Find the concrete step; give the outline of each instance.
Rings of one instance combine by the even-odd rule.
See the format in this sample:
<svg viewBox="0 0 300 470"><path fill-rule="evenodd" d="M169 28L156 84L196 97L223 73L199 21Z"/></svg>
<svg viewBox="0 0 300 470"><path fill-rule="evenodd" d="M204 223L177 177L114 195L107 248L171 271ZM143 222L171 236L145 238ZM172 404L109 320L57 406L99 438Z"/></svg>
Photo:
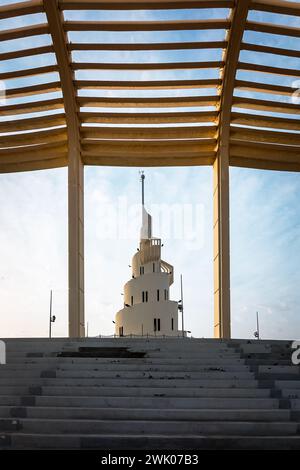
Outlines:
<svg viewBox="0 0 300 470"><path fill-rule="evenodd" d="M185 379L147 379L109 378L87 378L83 381L85 386L102 386L121 387L140 387L149 386L149 380L151 380L151 387L181 387L218 388L257 388L258 382L252 379L246 379L238 380L234 379L230 380L219 380ZM61 386L83 386L82 379L78 378L31 378L0 378L0 388L6 386L14 386L21 385L29 387L30 386L48 386L52 385Z"/></svg>
<svg viewBox="0 0 300 470"><path fill-rule="evenodd" d="M207 398L199 397L165 397L157 396L147 397L139 396L132 397L90 396L67 396L53 396L37 395L34 397L28 397L31 401L33 398L36 406L48 406L77 407L94 407L145 408L163 408L165 409L174 408L221 409L279 409L279 399L271 398L215 398L211 397ZM24 403L24 400L15 400L15 403ZM2 402L0 395L0 404L8 404Z"/></svg>
<svg viewBox="0 0 300 470"><path fill-rule="evenodd" d="M282 391L282 397L285 398L299 398L300 400L300 389L294 388L287 389L283 388Z"/></svg>
<svg viewBox="0 0 300 470"><path fill-rule="evenodd" d="M300 399L298 398L294 398L296 399L290 399L291 409L293 409L300 410Z"/></svg>
<svg viewBox="0 0 300 470"><path fill-rule="evenodd" d="M221 365L217 362L204 365L194 364L190 365L184 364L173 365L129 364L96 364L98 363L90 364L65 363L49 364L49 370L74 371L93 371L97 370L105 372L106 371L117 372L136 371L151 372L149 371L166 372L174 372L174 373L211 371L230 372L232 371L237 372L245 372L250 371L250 367L242 364L231 364ZM17 375L18 371L35 370L39 370L41 371L47 369L44 364L7 364L1 366L0 373L3 371L11 371L12 375Z"/></svg>
<svg viewBox="0 0 300 470"><path fill-rule="evenodd" d="M275 387L279 389L287 388L300 389L300 380L276 380L275 383Z"/></svg>
<svg viewBox="0 0 300 470"><path fill-rule="evenodd" d="M0 418L10 418L15 417L47 419L86 419L111 420L115 419L120 420L145 420L149 419L160 420L180 420L203 421L264 421L268 422L273 421L289 421L290 417L290 410L275 409L259 410L243 410L185 409L152 409L136 408L132 409L128 408L93 408L71 407L20 407L0 406Z"/></svg>
<svg viewBox="0 0 300 470"><path fill-rule="evenodd" d="M3 448L26 449L73 449L124 450L151 450L155 449L168 450L192 450L196 449L203 450L266 450L298 450L300 446L300 437L292 436L274 436L270 437L236 436L226 437L217 435L208 437L202 436L185 435L171 436L157 435L153 436L148 434L140 435L92 435L88 436L76 435L62 435L12 433L3 437L1 444Z"/></svg>
<svg viewBox="0 0 300 470"><path fill-rule="evenodd" d="M181 397L234 397L265 398L270 397L270 389L254 389L248 388L244 389L238 388L209 388L211 389L203 388L181 387L177 388L173 387L151 387L151 382L147 387L99 387L101 386L88 387L84 385L76 387L70 386L65 387L53 386L44 386L40 387L36 394L48 396L90 396L141 397L158 396ZM5 387L2 395L7 395L13 392L11 389L19 389L16 387ZM19 388L23 390L24 386L20 386ZM23 391L15 394L26 393Z"/></svg>
<svg viewBox="0 0 300 470"><path fill-rule="evenodd" d="M258 437L250 436L232 436L228 437L215 435L209 437L196 435L184 435L184 434L173 436L144 434L132 435L92 435L86 436L78 434L69 435L55 434L37 434L11 433L4 434L0 440L0 447L8 449L72 449L123 450L151 450L155 449L166 450L230 450L299 450L300 446L300 436L262 436Z"/></svg>
<svg viewBox="0 0 300 470"><path fill-rule="evenodd" d="M76 367L79 369L88 369L92 367L102 367L104 370L118 367L124 369L128 368L133 369L152 367L158 367L162 370L166 369L171 370L177 370L184 369L187 367L202 368L207 367L223 367L242 368L249 369L250 366L245 364L244 361L233 359L227 359L225 360L219 357L203 359L203 358L190 361L177 360L172 362L167 360L151 360L151 359L139 361L132 359L125 361L120 361L106 360L105 362L98 359L91 359L79 358L75 360L72 358L46 358L34 359L12 360L7 359L7 364L2 366L3 369L42 368L44 369L56 367Z"/></svg>
<svg viewBox="0 0 300 470"><path fill-rule="evenodd" d="M65 378L80 378L84 379L90 377L105 377L110 378L114 377L119 378L153 378L160 379L158 378L183 379L217 379L221 380L226 379L249 379L254 378L254 373L247 371L227 372L215 371L183 372L170 372L164 371L160 372L150 371L152 372L134 371L120 371L116 372L112 371L104 371L100 370L86 371L81 370L77 372L76 370L56 370L56 377ZM27 371L28 375L36 376L33 371ZM0 377L5 377L5 370L1 373L0 371ZM26 371L20 371L20 374L24 374L26 377ZM10 373L6 373L7 377Z"/></svg>
<svg viewBox="0 0 300 470"><path fill-rule="evenodd" d="M83 379L90 378L122 378L126 379L137 378L154 378L158 379L162 378L177 379L217 379L221 380L225 379L229 380L234 379L250 379L254 378L254 373L247 371L237 371L225 372L217 370L189 372L179 371L168 372L166 371L153 371L143 372L143 370L137 371L107 371L95 369L96 370L55 370L55 367L51 370L32 369L27 369L15 371L15 375L20 378L36 378L41 377L49 378L53 377L64 378L79 378ZM12 371L1 367L0 370L0 378L10 378L14 375Z"/></svg>
<svg viewBox="0 0 300 470"><path fill-rule="evenodd" d="M40 357L14 356L7 355L7 365L12 365L33 364L42 365L45 367L60 364L72 364L85 365L96 364L103 365L117 364L124 365L128 364L145 365L168 365L172 366L177 365L183 366L188 365L209 365L217 363L221 365L241 365L245 364L245 360L235 356L211 355L213 354L190 359L158 358L88 358L80 357L76 358L66 357L54 357L48 356Z"/></svg>
<svg viewBox="0 0 300 470"><path fill-rule="evenodd" d="M131 341L123 342L116 338L114 341L106 342L101 341L88 343L84 341L80 342L17 342L13 343L6 341L7 351L12 352L35 352L74 351L79 349L77 348L120 348L127 348L131 350L142 351L156 350L173 351L214 351L225 352L234 351L234 348L230 348L227 344L221 343L197 343L189 341L175 340L170 341L166 340L159 341L153 340L146 341L146 340L137 342Z"/></svg>
<svg viewBox="0 0 300 470"><path fill-rule="evenodd" d="M57 396L29 395L25 394L21 396L13 395L6 396L0 394L0 406L12 406L17 407L21 406L62 407L71 407L128 408L153 408L164 409L191 408L204 409L248 409L252 410L269 409L279 409L279 399L269 398L222 398L184 397L163 397L159 396L145 397L137 397L85 396ZM293 409L297 409L295 405Z"/></svg>
<svg viewBox="0 0 300 470"><path fill-rule="evenodd" d="M273 374L284 375L282 374L295 375L296 377L300 377L300 370L299 366L293 365L278 365L274 366L266 365L260 365L258 368L258 372L261 374Z"/></svg>
<svg viewBox="0 0 300 470"><path fill-rule="evenodd" d="M229 421L223 422L179 421L137 420L94 420L46 419L13 418L11 419L0 418L0 432L10 431L13 432L20 431L27 433L39 433L42 429L44 433L54 434L58 433L71 434L107 434L120 433L129 435L132 434L142 434L149 433L154 435L159 434L176 435L180 434L227 435L253 435L257 436L288 435L296 435L297 431L297 423L289 422L233 422Z"/></svg>

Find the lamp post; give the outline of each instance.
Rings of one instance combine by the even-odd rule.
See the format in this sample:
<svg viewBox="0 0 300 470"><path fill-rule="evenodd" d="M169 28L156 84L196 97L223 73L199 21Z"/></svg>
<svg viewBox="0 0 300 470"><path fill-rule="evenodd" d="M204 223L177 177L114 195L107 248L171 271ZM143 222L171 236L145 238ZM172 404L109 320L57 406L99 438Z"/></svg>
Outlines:
<svg viewBox="0 0 300 470"><path fill-rule="evenodd" d="M49 321L49 337L51 340L52 334L52 323L54 323L56 319L56 316L52 315L52 302L53 292L51 289L50 294L50 304Z"/></svg>

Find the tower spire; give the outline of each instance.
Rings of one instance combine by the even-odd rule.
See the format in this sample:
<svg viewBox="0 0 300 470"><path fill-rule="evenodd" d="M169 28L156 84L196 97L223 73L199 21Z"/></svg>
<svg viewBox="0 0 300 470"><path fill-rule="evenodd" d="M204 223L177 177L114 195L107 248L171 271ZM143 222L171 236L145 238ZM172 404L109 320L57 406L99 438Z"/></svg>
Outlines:
<svg viewBox="0 0 300 470"><path fill-rule="evenodd" d="M144 171L140 171L142 186L142 206L144 206L144 186L145 176Z"/></svg>

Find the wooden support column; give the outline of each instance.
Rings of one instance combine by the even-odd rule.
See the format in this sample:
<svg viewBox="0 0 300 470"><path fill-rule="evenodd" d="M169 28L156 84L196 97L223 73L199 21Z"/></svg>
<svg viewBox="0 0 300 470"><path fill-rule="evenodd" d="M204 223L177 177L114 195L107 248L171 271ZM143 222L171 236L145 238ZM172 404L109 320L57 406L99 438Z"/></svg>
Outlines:
<svg viewBox="0 0 300 470"><path fill-rule="evenodd" d="M236 72L238 65L239 55L243 34L245 27L249 8L251 1L247 0L240 1L235 0L235 5L231 13L231 27L227 34L227 49L225 50L223 59L225 64L223 71L221 92L219 130L218 150L216 159L213 167L214 179L213 188L214 210L213 221L214 243L214 338L231 338L230 299L230 260L229 183L229 150L230 132L231 112L235 82Z"/></svg>
<svg viewBox="0 0 300 470"><path fill-rule="evenodd" d="M67 37L64 31L63 24L63 17L60 11L57 0L43 0L44 9L48 20L49 28L58 65L64 101L68 138L68 198L69 264L69 337L85 337L84 314L84 183L84 172L81 158L80 135L80 129L75 89L74 88L74 78L71 66L71 58L67 46Z"/></svg>

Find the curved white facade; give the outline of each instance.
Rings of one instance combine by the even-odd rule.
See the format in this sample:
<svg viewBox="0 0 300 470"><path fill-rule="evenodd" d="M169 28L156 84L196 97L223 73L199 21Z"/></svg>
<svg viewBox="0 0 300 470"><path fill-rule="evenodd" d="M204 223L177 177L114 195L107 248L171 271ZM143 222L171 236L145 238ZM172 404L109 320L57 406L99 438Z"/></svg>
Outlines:
<svg viewBox="0 0 300 470"><path fill-rule="evenodd" d="M143 207L143 224L141 232L140 248L135 254L132 259L132 278L124 285L124 306L121 310L117 312L115 319L115 333L120 336L135 335L142 336L146 335L153 336L178 336L178 302L169 300L169 292L170 286L173 282L173 267L161 259L161 239L151 237L151 218Z"/></svg>

